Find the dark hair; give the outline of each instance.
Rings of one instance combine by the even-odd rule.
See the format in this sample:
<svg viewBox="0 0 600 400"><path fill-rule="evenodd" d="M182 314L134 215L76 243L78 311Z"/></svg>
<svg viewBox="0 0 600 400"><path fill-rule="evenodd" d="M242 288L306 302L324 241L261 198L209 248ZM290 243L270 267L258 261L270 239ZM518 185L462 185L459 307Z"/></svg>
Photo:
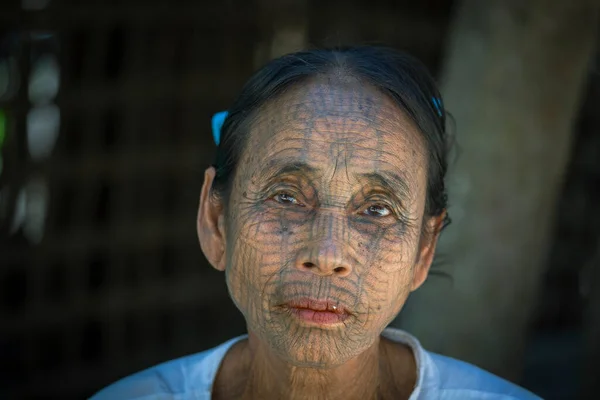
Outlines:
<svg viewBox="0 0 600 400"><path fill-rule="evenodd" d="M446 132L446 115L440 95L434 80L422 63L408 54L384 47L358 46L304 51L285 55L268 63L251 77L230 109L222 127L215 165L216 175L213 184L213 191L227 198L236 169L250 131L251 121L261 107L291 87L311 78L342 72L370 85L389 97L410 117L422 133L428 152L428 182L425 212L428 216L441 215L447 208L447 195L444 180L447 171L449 142Z"/></svg>

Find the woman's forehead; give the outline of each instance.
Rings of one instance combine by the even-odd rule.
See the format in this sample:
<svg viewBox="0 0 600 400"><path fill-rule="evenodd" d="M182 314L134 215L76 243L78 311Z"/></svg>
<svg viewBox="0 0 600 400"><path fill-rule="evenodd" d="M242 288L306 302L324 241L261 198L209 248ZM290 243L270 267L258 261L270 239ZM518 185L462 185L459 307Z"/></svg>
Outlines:
<svg viewBox="0 0 600 400"><path fill-rule="evenodd" d="M409 163L415 168L424 163L423 144L419 132L415 125L393 101L370 86L358 83L338 83L334 85L327 82L316 82L296 88L286 93L261 109L252 123L248 148L255 157L263 160L275 158L308 159L318 162L326 162L342 156L347 162L351 156L353 163L370 165L383 164L402 169Z"/></svg>
<svg viewBox="0 0 600 400"><path fill-rule="evenodd" d="M338 116L347 121L358 120L375 123L380 119L386 119L397 120L399 116L403 120L404 114L400 108L394 104L390 98L380 92L371 85L355 81L330 82L319 79L296 85L262 107L257 116L257 121L269 118L272 122L286 123L290 121L309 123L320 118Z"/></svg>

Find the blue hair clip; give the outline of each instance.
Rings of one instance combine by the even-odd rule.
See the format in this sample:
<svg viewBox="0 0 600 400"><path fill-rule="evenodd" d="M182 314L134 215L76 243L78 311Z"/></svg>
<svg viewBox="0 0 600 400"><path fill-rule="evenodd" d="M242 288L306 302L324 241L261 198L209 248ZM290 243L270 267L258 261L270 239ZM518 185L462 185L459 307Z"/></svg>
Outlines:
<svg viewBox="0 0 600 400"><path fill-rule="evenodd" d="M212 128L213 138L216 145L218 146L220 142L221 135L221 131L223 124L225 120L228 115L228 111L222 111L214 114L212 118Z"/></svg>
<svg viewBox="0 0 600 400"><path fill-rule="evenodd" d="M439 116L441 117L443 116L441 99L440 98L432 97L432 101L437 111Z"/></svg>

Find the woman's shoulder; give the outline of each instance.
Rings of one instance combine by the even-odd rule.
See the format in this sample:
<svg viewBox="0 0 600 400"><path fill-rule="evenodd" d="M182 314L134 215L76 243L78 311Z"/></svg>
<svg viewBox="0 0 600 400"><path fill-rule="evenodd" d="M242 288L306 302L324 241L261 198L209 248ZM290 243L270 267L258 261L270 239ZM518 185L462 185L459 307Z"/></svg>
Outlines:
<svg viewBox="0 0 600 400"><path fill-rule="evenodd" d="M229 348L245 336L241 336L230 340L218 346L202 352L186 356L163 363L126 377L108 386L92 396L90 400L168 400L201 399L205 398L210 399L210 390L221 361Z"/></svg>
<svg viewBox="0 0 600 400"><path fill-rule="evenodd" d="M499 400L539 400L540 398L532 393L512 383L473 365L456 359L431 352L424 349L415 337L404 331L396 329L388 328L383 332L387 338L410 346L416 359L418 368L418 375L417 390L419 394L416 398L420 399L437 398L441 400L461 400L476 399Z"/></svg>
<svg viewBox="0 0 600 400"><path fill-rule="evenodd" d="M441 399L472 399L509 400L534 400L540 398L525 389L476 366L459 360L434 353L428 352L430 358L435 367L437 374L437 384Z"/></svg>

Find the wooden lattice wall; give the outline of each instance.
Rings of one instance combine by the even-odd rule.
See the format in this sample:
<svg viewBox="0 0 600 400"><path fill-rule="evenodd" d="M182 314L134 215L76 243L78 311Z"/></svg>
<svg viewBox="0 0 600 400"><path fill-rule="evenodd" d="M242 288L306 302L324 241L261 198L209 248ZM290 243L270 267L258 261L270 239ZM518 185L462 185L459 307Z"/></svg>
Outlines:
<svg viewBox="0 0 600 400"><path fill-rule="evenodd" d="M216 344L234 332L242 332L243 324L226 295L222 277L206 265L195 238L195 210L204 169L211 161L213 149L209 128L210 114L225 107L253 68L253 43L258 33L250 10L241 10L224 22L225 7L211 9L199 2L176 5L131 4L118 8L107 5L51 2L43 12L14 12L32 30L44 30L52 39L33 39L22 29L13 46L20 54L21 87L27 84L27 72L37 60L27 58L42 42L55 41L54 50L60 61L60 89L56 101L60 109L60 134L51 157L38 163L28 156L24 126L29 108L26 91L20 90L7 106L17 129L16 141L6 143L20 155L6 160L5 171L14 182L26 183L33 175L47 182L50 195L44 238L34 247L19 233L2 246L3 294L7 306L2 331L3 338L2 376L15 396L41 395L58 398L85 395L119 377L156 362Z"/></svg>

